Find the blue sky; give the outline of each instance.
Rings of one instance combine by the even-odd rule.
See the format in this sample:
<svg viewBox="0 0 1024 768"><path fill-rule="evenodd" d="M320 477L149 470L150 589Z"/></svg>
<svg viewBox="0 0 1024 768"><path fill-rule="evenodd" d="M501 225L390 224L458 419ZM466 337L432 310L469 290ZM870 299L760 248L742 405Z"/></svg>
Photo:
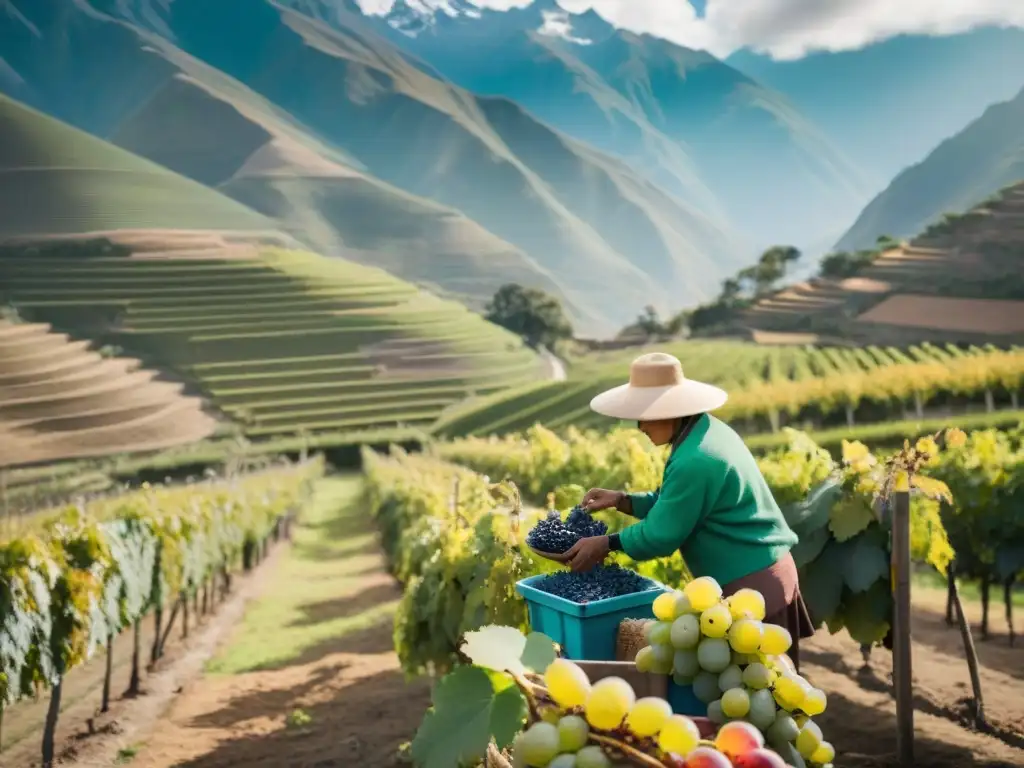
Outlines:
<svg viewBox="0 0 1024 768"><path fill-rule="evenodd" d="M614 25L624 29L656 35L687 47L707 50L722 58L742 49L748 49L781 60L796 60L816 51L836 52L854 50L901 35L951 35L983 27L1013 26L1024 28L1024 0L557 0L563 8L573 13L592 9ZM500 10L531 5L534 0L467 0L475 5ZM367 12L385 13L395 0L358 0ZM443 5L447 0L411 0L423 5Z"/></svg>

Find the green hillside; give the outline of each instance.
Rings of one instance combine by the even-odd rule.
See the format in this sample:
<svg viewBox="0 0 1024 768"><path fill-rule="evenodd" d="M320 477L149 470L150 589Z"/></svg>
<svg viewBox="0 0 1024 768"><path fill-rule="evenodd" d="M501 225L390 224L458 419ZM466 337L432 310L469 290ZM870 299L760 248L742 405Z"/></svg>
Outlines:
<svg viewBox="0 0 1024 768"><path fill-rule="evenodd" d="M865 209L836 245L836 250L850 250L872 246L878 236L907 237L914 236L949 213L959 213L977 205L1003 187L1024 180L1024 89L1015 98L989 107L980 117L937 147L919 163L904 170Z"/></svg>
<svg viewBox="0 0 1024 768"><path fill-rule="evenodd" d="M665 311L708 298L724 274L738 267L745 253L722 218L654 188L641 172L566 137L514 104L482 99L422 69L360 14L338 7L329 24L267 1L225 0L216 4L187 0L135 12L132 3L107 2L56 9L17 0L16 6L37 32L0 20L0 39L13 42L4 59L30 89L34 105L253 206L317 251L387 268L399 276L479 307L502 282L521 282L563 297L580 331L598 335L614 332L649 303ZM619 300L598 309L591 298L609 285L618 285ZM81 53L74 62L60 53L68 46Z"/></svg>
<svg viewBox="0 0 1024 768"><path fill-rule="evenodd" d="M274 229L274 224L249 209L190 180L0 95L0 211L0 237L70 234L119 229L209 229L255 231Z"/></svg>

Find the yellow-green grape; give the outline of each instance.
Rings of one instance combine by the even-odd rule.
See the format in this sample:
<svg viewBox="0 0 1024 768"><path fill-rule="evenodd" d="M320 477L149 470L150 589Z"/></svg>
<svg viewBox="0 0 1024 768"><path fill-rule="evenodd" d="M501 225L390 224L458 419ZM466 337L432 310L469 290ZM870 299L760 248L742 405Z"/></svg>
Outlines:
<svg viewBox="0 0 1024 768"><path fill-rule="evenodd" d="M808 720L801 728L794 743L799 754L805 759L809 759L822 743L822 732L815 722Z"/></svg>
<svg viewBox="0 0 1024 768"><path fill-rule="evenodd" d="M700 672L700 666L696 650L679 650L674 654L673 661L673 673L686 678L690 680Z"/></svg>
<svg viewBox="0 0 1024 768"><path fill-rule="evenodd" d="M626 719L626 727L638 737L649 737L659 733L672 715L672 709L668 702L664 699L656 697L645 697L638 700L630 710Z"/></svg>
<svg viewBox="0 0 1024 768"><path fill-rule="evenodd" d="M801 704L801 709L808 715L813 717L821 714L825 711L827 704L827 699L826 695L822 690L815 688L811 688L806 694Z"/></svg>
<svg viewBox="0 0 1024 768"><path fill-rule="evenodd" d="M610 730L619 726L635 702L635 693L627 681L618 677L607 677L594 684L585 702L585 717L591 727L603 730Z"/></svg>
<svg viewBox="0 0 1024 768"><path fill-rule="evenodd" d="M561 711L556 707L543 707L539 712L542 720L557 725L561 717Z"/></svg>
<svg viewBox="0 0 1024 768"><path fill-rule="evenodd" d="M765 735L769 743L773 746L778 748L785 744L789 744L793 742L799 733L800 729L794 719L789 715L785 713L778 713L774 722L768 728Z"/></svg>
<svg viewBox="0 0 1024 768"><path fill-rule="evenodd" d="M735 688L743 687L743 674L739 667L734 665L730 665L719 675L718 682L720 688L723 692Z"/></svg>
<svg viewBox="0 0 1024 768"><path fill-rule="evenodd" d="M727 641L721 638L705 638L699 644L697 650L698 661L702 669L718 674L725 670L731 664L731 650Z"/></svg>
<svg viewBox="0 0 1024 768"><path fill-rule="evenodd" d="M532 725L516 739L515 752L524 760L526 765L536 768L545 768L559 752L559 732L557 727L549 723L543 722L537 722Z"/></svg>
<svg viewBox="0 0 1024 768"><path fill-rule="evenodd" d="M764 634L764 625L758 620L744 618L736 621L729 627L728 637L731 648L738 653L752 654L759 650Z"/></svg>
<svg viewBox="0 0 1024 768"><path fill-rule="evenodd" d="M573 753L564 753L558 755L548 764L547 768L576 768L577 764L576 755Z"/></svg>
<svg viewBox="0 0 1024 768"><path fill-rule="evenodd" d="M744 587L726 599L731 613L734 619L747 618L762 621L766 614L765 601L761 592Z"/></svg>
<svg viewBox="0 0 1024 768"><path fill-rule="evenodd" d="M689 599L683 592L675 592L675 604L674 611L677 618L686 614L692 613L693 609Z"/></svg>
<svg viewBox="0 0 1024 768"><path fill-rule="evenodd" d="M826 741L822 741L817 748L811 755L809 759L815 764L824 765L832 762L835 758L835 750L831 743Z"/></svg>
<svg viewBox="0 0 1024 768"><path fill-rule="evenodd" d="M728 632L732 622L732 618L727 607L723 604L717 604L703 611L700 618L700 628L701 632L705 637L714 638L724 638Z"/></svg>
<svg viewBox="0 0 1024 768"><path fill-rule="evenodd" d="M724 724L727 719L723 713L721 699L710 702L707 706L707 718L712 722L719 725Z"/></svg>
<svg viewBox="0 0 1024 768"><path fill-rule="evenodd" d="M670 642L676 649L691 649L696 647L701 638L701 629L700 618L693 614L684 614L675 619L670 628Z"/></svg>
<svg viewBox="0 0 1024 768"><path fill-rule="evenodd" d="M777 751L787 764L793 768L807 768L804 759L794 745L788 743L779 747Z"/></svg>
<svg viewBox="0 0 1024 768"><path fill-rule="evenodd" d="M653 602L652 609L656 618L661 622L672 622L676 617L676 604L677 600L675 592L666 592L658 596Z"/></svg>
<svg viewBox="0 0 1024 768"><path fill-rule="evenodd" d="M635 665L638 672L645 673L649 673L653 671L655 665L654 650L651 646L645 646L638 651L635 660Z"/></svg>
<svg viewBox="0 0 1024 768"><path fill-rule="evenodd" d="M652 649L651 657L653 660L652 672L656 674L669 674L672 672L674 655L674 650L671 645L656 644L648 647Z"/></svg>
<svg viewBox="0 0 1024 768"><path fill-rule="evenodd" d="M559 734L559 747L561 752L574 753L586 745L589 734L589 726L583 718L577 715L567 715L559 720L557 726Z"/></svg>
<svg viewBox="0 0 1024 768"><path fill-rule="evenodd" d="M718 685L718 675L706 671L702 671L694 677L692 684L693 692L697 699L703 703L707 704L720 698L722 692Z"/></svg>
<svg viewBox="0 0 1024 768"><path fill-rule="evenodd" d="M612 764L610 759L606 756L601 748L596 745L590 745L580 750L576 755L576 768L611 768Z"/></svg>
<svg viewBox="0 0 1024 768"><path fill-rule="evenodd" d="M583 669L570 660L558 658L547 667L544 674L544 681L550 696L562 709L569 709L584 705L591 690L591 685Z"/></svg>
<svg viewBox="0 0 1024 768"><path fill-rule="evenodd" d="M782 672L786 672L790 674L796 674L796 669L788 655L784 653L782 654L767 655L767 660L770 665Z"/></svg>
<svg viewBox="0 0 1024 768"><path fill-rule="evenodd" d="M672 715L658 734L657 742L661 750L667 753L675 753L681 755L686 755L698 746L701 738L699 728L691 719L682 715Z"/></svg>
<svg viewBox="0 0 1024 768"><path fill-rule="evenodd" d="M761 652L769 655L780 654L784 654L788 651L792 644L792 637L788 630L780 626L772 624L763 624L763 635L759 647Z"/></svg>
<svg viewBox="0 0 1024 768"><path fill-rule="evenodd" d="M758 690L768 688L774 680L774 674L763 664L759 662L755 662L748 665L742 672L742 682L751 689Z"/></svg>
<svg viewBox="0 0 1024 768"><path fill-rule="evenodd" d="M688 598L692 610L701 613L719 602L722 597L722 590L717 581L710 577L699 577L688 583L683 590L683 594Z"/></svg>
<svg viewBox="0 0 1024 768"><path fill-rule="evenodd" d="M765 689L749 691L750 703L750 708L747 719L756 727L764 733L776 721L777 707L771 692Z"/></svg>
<svg viewBox="0 0 1024 768"><path fill-rule="evenodd" d="M651 624L647 633L647 640L650 645L666 645L670 643L672 622L659 621Z"/></svg>
<svg viewBox="0 0 1024 768"><path fill-rule="evenodd" d="M805 688L796 677L787 675L782 675L775 682L773 692L776 700L782 707L788 711L792 711L800 707L806 694Z"/></svg>
<svg viewBox="0 0 1024 768"><path fill-rule="evenodd" d="M733 688L725 691L722 695L721 700L722 710L725 716L731 718L741 718L746 716L750 709L750 699L746 690L742 688Z"/></svg>

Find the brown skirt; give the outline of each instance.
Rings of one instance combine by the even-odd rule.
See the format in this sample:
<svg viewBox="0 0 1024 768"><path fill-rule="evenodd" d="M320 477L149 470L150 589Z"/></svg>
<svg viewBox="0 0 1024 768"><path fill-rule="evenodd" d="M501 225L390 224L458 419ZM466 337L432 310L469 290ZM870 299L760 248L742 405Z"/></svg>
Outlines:
<svg viewBox="0 0 1024 768"><path fill-rule="evenodd" d="M773 565L731 582L723 587L723 594L728 597L743 588L755 589L765 597L766 616L765 621L783 627L789 631L793 639L793 643L788 655L799 670L799 651L800 639L812 637L815 631L812 620L800 593L799 578L795 563L791 554L787 554Z"/></svg>

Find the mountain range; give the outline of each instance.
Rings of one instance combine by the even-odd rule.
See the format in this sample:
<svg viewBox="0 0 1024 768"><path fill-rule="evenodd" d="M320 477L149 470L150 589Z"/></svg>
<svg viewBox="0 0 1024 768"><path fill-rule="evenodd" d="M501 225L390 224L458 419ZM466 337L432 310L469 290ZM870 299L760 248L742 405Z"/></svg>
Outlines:
<svg viewBox="0 0 1024 768"><path fill-rule="evenodd" d="M479 309L500 284L512 281L542 288L562 299L581 333L602 336L624 325L646 304L665 312L702 302L767 244L788 243L823 253L891 176L892 151L874 164L864 161L864 147L821 128L828 116L802 90L756 57L737 55L727 61L653 37L617 30L595 13L567 14L552 0L499 14L460 0L426 6L419 0L399 0L386 16L368 16L351 0L0 0L0 92L216 190L268 217L315 249L380 267ZM901 232L905 226L874 215L844 243ZM954 198L933 195L938 210L908 217L907 227L941 214ZM955 162L971 162L980 147L965 141ZM928 158L942 177L949 157ZM1004 180L995 174L978 179L977 189Z"/></svg>

